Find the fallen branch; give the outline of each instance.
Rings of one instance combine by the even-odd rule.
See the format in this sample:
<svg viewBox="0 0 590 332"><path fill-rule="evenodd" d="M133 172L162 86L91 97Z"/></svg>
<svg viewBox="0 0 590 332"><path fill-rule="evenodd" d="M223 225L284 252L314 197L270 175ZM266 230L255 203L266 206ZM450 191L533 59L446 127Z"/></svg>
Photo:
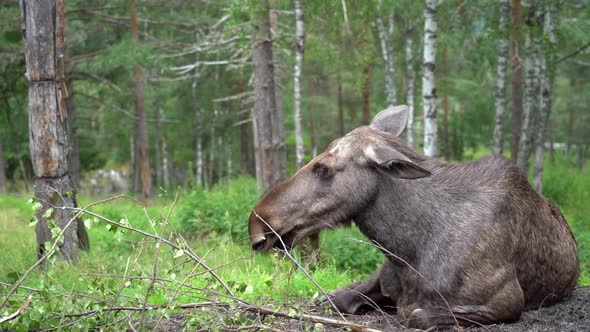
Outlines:
<svg viewBox="0 0 590 332"><path fill-rule="evenodd" d="M0 319L0 324L13 320L24 312L28 306L32 298L32 294L29 294L25 300L25 301L18 310L11 314L5 317Z"/></svg>

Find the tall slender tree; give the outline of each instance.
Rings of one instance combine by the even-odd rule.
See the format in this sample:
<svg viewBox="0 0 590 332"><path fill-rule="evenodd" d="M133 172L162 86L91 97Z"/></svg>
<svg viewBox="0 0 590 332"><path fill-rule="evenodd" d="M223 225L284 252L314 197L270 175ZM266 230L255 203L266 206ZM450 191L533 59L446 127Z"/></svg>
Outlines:
<svg viewBox="0 0 590 332"><path fill-rule="evenodd" d="M253 122L256 159L256 169L259 191L264 192L280 182L283 178L282 161L284 150L280 145L285 143L277 137L280 130L276 128L283 125L282 118L278 113L276 93L275 64L273 56L273 42L270 29L270 6L268 0L251 0L251 8L254 30L252 41L252 52L254 64L254 75L255 101L253 117Z"/></svg>
<svg viewBox="0 0 590 332"><path fill-rule="evenodd" d="M2 193L6 191L6 176L5 169L4 152L1 140L0 143L0 193Z"/></svg>
<svg viewBox="0 0 590 332"><path fill-rule="evenodd" d="M538 117L537 112L539 104L538 96L539 86L539 64L540 66L538 27L539 27L540 11L538 0L530 0L526 23L528 28L525 35L525 49L526 53L525 68L525 86L523 110L523 120L517 158L517 165L520 167L524 174L528 174L534 139L534 134L535 122Z"/></svg>
<svg viewBox="0 0 590 332"><path fill-rule="evenodd" d="M393 31L387 31L381 15L383 11L382 0L378 0L378 5L376 11L376 22L381 49L382 56L385 68L385 92L388 106L394 106L396 103L395 70L393 58L394 54L391 40ZM390 26L393 30L393 19L392 17Z"/></svg>
<svg viewBox="0 0 590 332"><path fill-rule="evenodd" d="M546 6L543 25L544 39L550 42L545 47L545 56L541 58L541 81L539 122L536 130L535 145L535 155L533 173L533 186L538 192L542 192L545 149L545 144L548 128L548 123L551 111L553 86L557 56L556 47L557 49L557 37L555 31L557 16L554 3L550 2L545 4Z"/></svg>
<svg viewBox="0 0 590 332"><path fill-rule="evenodd" d="M407 137L407 143L410 147L414 147L415 134L414 115L414 84L415 79L414 66L413 43L414 33L413 23L408 23L406 29L406 44L405 49L406 71L407 90L406 93L406 101L408 108Z"/></svg>
<svg viewBox="0 0 590 332"><path fill-rule="evenodd" d="M149 162L149 149L145 111L144 88L144 82L140 65L136 64L133 69L134 75L135 111L135 138L136 160L137 164L136 169L139 176L139 182L140 188L138 188L143 198L151 198L153 194L151 174ZM136 6L134 0L132 0L130 5L131 33L132 38L136 47L138 47L139 41L139 37Z"/></svg>
<svg viewBox="0 0 590 332"><path fill-rule="evenodd" d="M21 1L21 11L25 40L26 76L29 81L29 116L30 150L35 176L35 198L43 207L36 212L37 222L36 228L39 257L47 251L46 243L53 240L52 225L60 228L63 233L63 239L58 239L59 255L67 261L77 260L79 249L89 248L88 237L82 221L75 217L76 212L72 209L77 206L75 190L69 172L66 98L64 54L64 0L49 0L45 1Z"/></svg>
<svg viewBox="0 0 590 332"><path fill-rule="evenodd" d="M294 116L295 128L296 150L296 163L297 169L301 168L304 164L304 148L301 115L301 75L303 62L304 50L305 36L303 15L302 0L295 0L296 39L296 53L294 71Z"/></svg>
<svg viewBox="0 0 590 332"><path fill-rule="evenodd" d="M437 11L438 0L425 0L424 17L424 57L422 87L422 95L424 111L424 153L428 156L439 156L436 98L435 77L436 39L437 37L438 23L436 15Z"/></svg>
<svg viewBox="0 0 590 332"><path fill-rule="evenodd" d="M504 116L507 78L507 68L509 53L509 43L507 35L508 22L510 18L510 0L501 0L500 3L499 28L500 37L498 43L498 55L497 72L495 109L496 107L494 134L493 135L493 152L496 154L502 154L503 148L503 138Z"/></svg>
<svg viewBox="0 0 590 332"><path fill-rule="evenodd" d="M523 105L523 79L521 55L519 51L521 48L521 0L512 0L512 19L511 42L511 67L512 75L511 82L512 94L511 127L511 158L513 161L517 161L519 147L522 123Z"/></svg>

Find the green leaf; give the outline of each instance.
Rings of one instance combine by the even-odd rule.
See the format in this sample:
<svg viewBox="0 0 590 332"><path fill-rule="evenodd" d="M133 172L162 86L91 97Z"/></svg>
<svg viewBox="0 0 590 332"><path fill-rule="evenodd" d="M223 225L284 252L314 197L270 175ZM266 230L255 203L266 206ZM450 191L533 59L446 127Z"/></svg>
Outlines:
<svg viewBox="0 0 590 332"><path fill-rule="evenodd" d="M184 250L180 249L179 249L175 251L174 258L178 258L184 255Z"/></svg>
<svg viewBox="0 0 590 332"><path fill-rule="evenodd" d="M53 208L49 208L43 213L43 217L46 218L50 218L54 210Z"/></svg>
<svg viewBox="0 0 590 332"><path fill-rule="evenodd" d="M34 202L31 207L33 211L37 212L38 211L43 207L41 203L39 202Z"/></svg>

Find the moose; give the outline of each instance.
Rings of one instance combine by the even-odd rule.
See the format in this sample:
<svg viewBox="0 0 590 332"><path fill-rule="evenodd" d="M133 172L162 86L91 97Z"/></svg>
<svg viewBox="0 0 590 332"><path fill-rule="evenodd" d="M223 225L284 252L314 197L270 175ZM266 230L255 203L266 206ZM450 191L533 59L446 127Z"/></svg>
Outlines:
<svg viewBox="0 0 590 332"><path fill-rule="evenodd" d="M407 146L399 137L406 125L408 114L407 106L395 106L379 112L369 126L363 126L332 142L323 153L311 161L290 178L268 191L252 210L249 220L249 235L252 248L258 252L274 248L290 250L297 242L322 229L330 229L353 222L385 255L384 264L366 280L336 289L321 300L324 305L330 304L342 313L354 313L363 305L383 305L391 302L396 309L397 319L408 327L426 329L457 325L491 324L518 320L522 312L552 304L566 297L574 290L579 274L578 248L572 232L558 207L533 189L520 169L512 162L496 154L466 163L449 163L421 155Z"/></svg>

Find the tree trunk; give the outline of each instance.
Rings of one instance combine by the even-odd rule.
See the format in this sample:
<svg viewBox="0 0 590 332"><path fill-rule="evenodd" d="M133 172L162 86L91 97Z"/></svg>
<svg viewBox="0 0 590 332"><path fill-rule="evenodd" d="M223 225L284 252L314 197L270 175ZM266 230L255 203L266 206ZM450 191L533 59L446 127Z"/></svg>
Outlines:
<svg viewBox="0 0 590 332"><path fill-rule="evenodd" d="M444 115L443 120L443 130L444 152L444 157L446 161L450 161L451 157L450 145L449 140L449 113L448 90L448 83L444 83L443 108ZM444 76L447 77L449 72L448 67L448 49L446 45L443 49L443 68Z"/></svg>
<svg viewBox="0 0 590 332"><path fill-rule="evenodd" d="M152 197L153 192L149 161L149 149L145 114L144 93L144 83L140 66L139 64L134 67L135 95L135 132L136 146L140 188L138 188L143 198L148 199ZM131 34L136 47L138 44L138 35L137 14L135 5L135 1L132 1L130 6L131 18Z"/></svg>
<svg viewBox="0 0 590 332"><path fill-rule="evenodd" d="M296 163L297 169L303 167L304 163L304 147L301 116L301 75L303 62L305 34L304 32L303 9L302 10L301 0L295 0L296 39L296 54L294 70L294 113L295 129L296 151Z"/></svg>
<svg viewBox="0 0 590 332"><path fill-rule="evenodd" d="M202 139L202 135L199 131L199 133L197 133L196 144L196 170L195 174L196 182L197 185L200 189L202 187L204 183L203 178L203 154Z"/></svg>
<svg viewBox="0 0 590 332"><path fill-rule="evenodd" d="M343 137L345 133L344 118L344 110L343 93L343 89L340 69L338 69L337 80L337 88L338 110L339 133L339 137Z"/></svg>
<svg viewBox="0 0 590 332"><path fill-rule="evenodd" d="M552 103L552 98L553 82L555 74L557 41L555 30L557 16L553 4L548 4L544 16L544 40L548 40L550 44L546 57L541 57L541 89L540 93L541 101L539 117L539 122L536 130L534 171L533 176L533 187L540 193L542 193L542 188L544 164L544 159L545 143L548 123L551 111Z"/></svg>
<svg viewBox="0 0 590 332"><path fill-rule="evenodd" d="M310 102L308 108L309 106L309 110L311 121L310 125L311 127L311 140L312 158L315 158L317 155L317 144L316 129L315 108L314 109L315 104L312 102ZM313 97L314 91L314 84L313 80L309 80L309 95Z"/></svg>
<svg viewBox="0 0 590 332"><path fill-rule="evenodd" d="M226 148L227 154L227 163L226 170L227 178L227 182L229 185L232 175L233 168L232 151L232 138L231 133L227 138Z"/></svg>
<svg viewBox="0 0 590 332"><path fill-rule="evenodd" d="M69 150L70 156L69 164L70 170L70 176L74 187L78 189L80 188L80 154L77 130L77 110L74 98L73 80L71 76L71 70L70 65L66 64L66 82L67 96L65 100L66 106L69 131L68 139L70 144Z"/></svg>
<svg viewBox="0 0 590 332"><path fill-rule="evenodd" d="M569 157L572 144L573 140L574 130L574 111L572 107L568 112L568 129L567 138L566 153L568 157Z"/></svg>
<svg viewBox="0 0 590 332"><path fill-rule="evenodd" d="M414 110L414 84L415 79L414 70L413 43L413 26L409 23L406 29L406 46L405 50L406 64L407 90L406 102L408 107L407 137L407 144L411 147L415 146L414 138L415 139Z"/></svg>
<svg viewBox="0 0 590 332"><path fill-rule="evenodd" d="M162 151L162 177L164 188L170 188L171 184L168 153L167 142L165 135L164 137L163 135L161 143Z"/></svg>
<svg viewBox="0 0 590 332"><path fill-rule="evenodd" d="M5 165L3 149L2 143L0 140L0 193L2 193L6 192L6 180Z"/></svg>
<svg viewBox="0 0 590 332"><path fill-rule="evenodd" d="M506 90L507 76L507 67L509 52L509 42L506 36L507 32L508 22L510 18L510 4L509 0L500 0L500 12L499 27L501 35L499 39L498 50L497 77L496 84L496 94L495 109L496 107L494 134L493 139L493 153L498 154L502 154L503 148L503 137L504 115Z"/></svg>
<svg viewBox="0 0 590 332"><path fill-rule="evenodd" d="M527 22L529 28L525 36L525 48L526 52L525 69L525 81L524 110L522 127L518 151L517 164L526 176L528 173L534 140L534 131L539 101L538 97L539 85L539 71L538 64L539 52L536 29L538 25L538 4L536 0L531 2Z"/></svg>
<svg viewBox="0 0 590 332"><path fill-rule="evenodd" d="M382 8L382 0L379 0L376 12L376 22L380 43L382 56L385 67L385 92L388 106L396 106L395 70L393 56L392 44L391 40L393 31L388 32L386 29L381 16ZM393 18L390 27L393 30Z"/></svg>
<svg viewBox="0 0 590 332"><path fill-rule="evenodd" d="M208 187L210 190L213 186L214 182L214 173L215 151L215 127L211 126L210 132L209 149L208 173Z"/></svg>
<svg viewBox="0 0 590 332"><path fill-rule="evenodd" d="M217 138L218 152L218 158L217 175L217 179L218 183L222 183L224 178L224 168L223 170L224 161L225 149L223 141L223 136L221 132L220 134Z"/></svg>
<svg viewBox="0 0 590 332"><path fill-rule="evenodd" d="M36 212L37 221L36 231L39 257L45 254L47 242L58 240L59 256L69 262L77 259L79 249L89 248L88 237L80 218L73 218L76 212L71 209L77 206L75 190L70 177L69 171L67 125L67 112L65 101L67 90L65 85L63 53L64 49L64 0L39 1L21 2L21 13L24 24L26 67L26 76L29 81L29 131L31 160L35 176L35 198L43 207ZM52 235L52 227L59 227L63 232L63 239L54 239Z"/></svg>
<svg viewBox="0 0 590 332"><path fill-rule="evenodd" d="M285 130L278 128L284 126L277 105L275 70L269 19L269 5L268 0L252 0L252 6L254 22L253 50L255 98L254 117L255 143L257 148L256 157L257 178L260 191L264 192L280 182L283 178L285 171L281 169L284 151L284 141L280 141L279 133Z"/></svg>
<svg viewBox="0 0 590 332"><path fill-rule="evenodd" d="M368 60L363 69L363 78L362 101L363 99L362 106L362 113L363 117L362 122L363 125L368 125L370 122L370 105L371 83L371 64Z"/></svg>
<svg viewBox="0 0 590 332"><path fill-rule="evenodd" d="M280 177L278 181L284 181L287 177L287 171L286 148L285 140L286 134L285 132L282 89L280 63L280 49L278 46L277 40L279 35L278 12L275 10L270 10L270 32L272 40L271 41L274 83L274 88L276 111L274 114L275 118L273 121L277 124L271 128L275 131L273 134L273 144L276 148L277 158L279 162L278 168Z"/></svg>
<svg viewBox="0 0 590 332"><path fill-rule="evenodd" d="M158 188L158 187L162 186L162 164L161 147L161 143L160 120L160 108L158 103L158 99L156 96L157 92L157 88L156 83L151 83L152 93L152 109L154 116L154 152L156 170L156 174L154 187Z"/></svg>
<svg viewBox="0 0 590 332"><path fill-rule="evenodd" d="M579 114L580 121L578 123L578 133L577 152L576 156L577 166L580 171L583 170L584 166L584 139L583 130L584 132L583 123L583 114Z"/></svg>
<svg viewBox="0 0 590 332"><path fill-rule="evenodd" d="M436 46L437 31L438 25L436 16L438 0L426 0L424 12L425 23L424 30L424 63L422 85L422 89L424 113L424 154L431 157L439 157L436 99L435 78L434 74L435 70Z"/></svg>
<svg viewBox="0 0 590 332"><path fill-rule="evenodd" d="M512 88L512 105L511 128L512 137L511 140L511 159L517 162L522 124L523 104L523 78L521 57L519 52L521 41L521 9L520 0L512 0L512 23L511 46L511 54L512 60L511 64L512 74L512 80L511 84Z"/></svg>

